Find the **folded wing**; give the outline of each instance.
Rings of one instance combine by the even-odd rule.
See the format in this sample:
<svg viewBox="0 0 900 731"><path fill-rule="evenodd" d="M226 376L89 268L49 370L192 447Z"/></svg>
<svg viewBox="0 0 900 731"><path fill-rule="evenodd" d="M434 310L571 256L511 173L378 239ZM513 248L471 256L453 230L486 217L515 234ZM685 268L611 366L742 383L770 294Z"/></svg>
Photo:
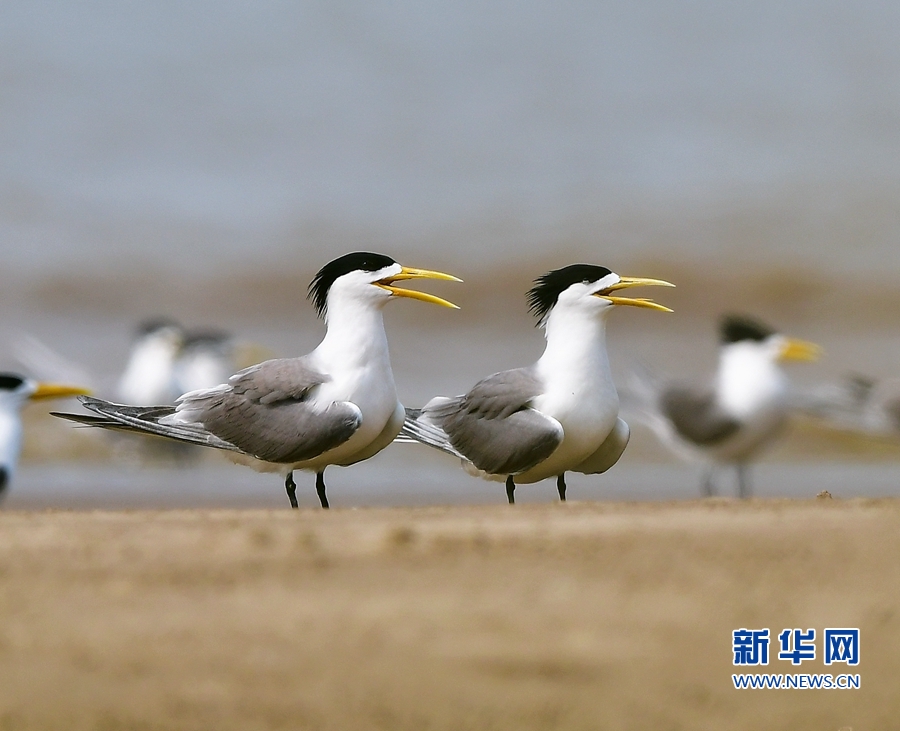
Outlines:
<svg viewBox="0 0 900 731"><path fill-rule="evenodd" d="M678 434L689 441L699 445L711 446L717 444L735 433L740 427L740 422L720 409L712 392L702 393L679 387L667 390L660 396L660 406L663 413L668 417Z"/></svg>
<svg viewBox="0 0 900 731"><path fill-rule="evenodd" d="M515 474L529 469L549 457L562 441L563 431L559 422L530 408L532 401L541 391L541 383L531 369L516 369L495 374L481 381L466 395L454 398L434 400L422 410L418 420L433 424L446 435L448 450L463 456L479 469L492 474Z"/></svg>

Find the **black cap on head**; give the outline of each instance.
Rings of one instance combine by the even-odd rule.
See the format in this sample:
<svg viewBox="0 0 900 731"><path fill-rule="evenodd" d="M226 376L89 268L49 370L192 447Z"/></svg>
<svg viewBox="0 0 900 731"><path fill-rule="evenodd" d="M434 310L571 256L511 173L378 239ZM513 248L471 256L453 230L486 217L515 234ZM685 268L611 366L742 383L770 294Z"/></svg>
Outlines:
<svg viewBox="0 0 900 731"><path fill-rule="evenodd" d="M772 328L752 318L741 315L727 315L722 318L720 325L720 339L723 344L735 343L748 340L760 342L777 333Z"/></svg>
<svg viewBox="0 0 900 731"><path fill-rule="evenodd" d="M231 339L231 334L225 331L217 330L197 330L187 332L185 335L184 345L185 349L206 347L213 348L220 347L228 343Z"/></svg>
<svg viewBox="0 0 900 731"><path fill-rule="evenodd" d="M373 272L396 264L395 260L385 255L368 252L353 252L340 257L323 266L311 282L308 289L308 297L312 302L319 316L325 316L328 292L337 278L355 271L362 271Z"/></svg>
<svg viewBox="0 0 900 731"><path fill-rule="evenodd" d="M585 264L576 264L551 271L535 279L535 286L526 294L530 311L540 320L545 316L556 303L560 294L573 284L596 282L612 273L609 269L600 266Z"/></svg>
<svg viewBox="0 0 900 731"><path fill-rule="evenodd" d="M181 326L173 319L165 317L156 317L140 322L137 328L137 334L138 338L150 335L161 330L170 329L180 330Z"/></svg>
<svg viewBox="0 0 900 731"><path fill-rule="evenodd" d="M25 380L24 378L16 374L7 372L0 372L0 391L13 391L19 388L24 384Z"/></svg>

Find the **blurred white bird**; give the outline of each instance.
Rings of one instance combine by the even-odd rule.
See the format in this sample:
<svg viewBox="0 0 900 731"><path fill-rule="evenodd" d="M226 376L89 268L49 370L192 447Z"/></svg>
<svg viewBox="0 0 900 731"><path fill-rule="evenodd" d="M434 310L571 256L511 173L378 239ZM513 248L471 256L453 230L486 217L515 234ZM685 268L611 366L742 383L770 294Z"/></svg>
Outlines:
<svg viewBox="0 0 900 731"><path fill-rule="evenodd" d="M178 395L192 391L214 387L227 381L230 376L239 367L235 344L231 336L227 333L219 331L189 331L184 334L183 342L175 360L173 372L174 389Z"/></svg>
<svg viewBox="0 0 900 731"><path fill-rule="evenodd" d="M738 474L738 495L749 498L751 490L746 467L778 434L786 422L790 408L788 379L778 363L787 360L815 361L821 351L817 345L787 337L751 318L737 315L723 317L720 329L719 366L714 382L705 389L660 383L647 376L638 376L628 394L638 403L630 405L674 452L689 459L699 459L709 464L702 485L702 493L709 496L715 494L714 474L717 464L734 465Z"/></svg>
<svg viewBox="0 0 900 731"><path fill-rule="evenodd" d="M176 363L185 342L185 333L181 326L168 318L144 322L139 328L130 350L128 361L116 387L116 397L120 402L143 406L171 404L182 392L177 389L176 374Z"/></svg>

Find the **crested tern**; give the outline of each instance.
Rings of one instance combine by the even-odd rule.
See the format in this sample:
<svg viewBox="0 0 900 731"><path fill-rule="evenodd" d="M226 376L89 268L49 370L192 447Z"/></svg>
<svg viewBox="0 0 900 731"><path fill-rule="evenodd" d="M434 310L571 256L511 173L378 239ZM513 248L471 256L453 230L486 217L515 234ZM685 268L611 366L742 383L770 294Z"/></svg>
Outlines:
<svg viewBox="0 0 900 731"><path fill-rule="evenodd" d="M565 472L574 471L592 475L604 472L617 462L629 441L630 427L618 416L619 402L609 365L605 342L606 318L616 306L633 306L668 312L672 311L650 300L625 298L613 294L619 290L639 286L675 286L662 280L620 276L604 267L577 263L540 276L528 294L529 307L544 330L547 346L538 361L530 366L497 373L478 382L467 394L451 398L437 396L421 409L409 409L400 440L420 442L459 457L468 472L489 479L505 480L508 503L515 503L515 485L532 483L555 476L560 500L566 500Z"/></svg>
<svg viewBox="0 0 900 731"><path fill-rule="evenodd" d="M810 361L818 359L820 347L812 343L788 337L747 316L728 315L721 320L718 370L713 384L707 389L694 389L686 386L653 384L646 379L638 385L645 419L661 439L677 453L690 459L699 458L709 463L702 484L702 493L707 496L715 495L714 478L717 464L733 465L738 473L738 497L750 497L751 490L746 465L777 436L785 424L790 410L788 378L779 364L787 360Z"/></svg>
<svg viewBox="0 0 900 731"><path fill-rule="evenodd" d="M0 371L0 495L5 495L17 467L22 441L22 429L21 409L30 400L61 398L90 393L87 389L72 386L38 382L14 373Z"/></svg>
<svg viewBox="0 0 900 731"><path fill-rule="evenodd" d="M386 255L363 252L349 253L325 265L316 275L307 291L318 315L325 319L326 334L314 351L299 358L268 360L240 371L217 387L184 393L173 406L132 407L84 397L81 404L98 415L56 414L67 419L93 426L152 434L180 441L226 450L235 461L281 475L293 509L298 507L293 471L299 469L315 471L318 497L323 508L329 507L323 475L327 465L351 465L374 455L392 442L403 424L405 411L397 396L383 321L383 308L392 298L403 297L455 308L454 304L433 295L396 286L397 282L415 279L461 280L445 273L404 267Z"/></svg>

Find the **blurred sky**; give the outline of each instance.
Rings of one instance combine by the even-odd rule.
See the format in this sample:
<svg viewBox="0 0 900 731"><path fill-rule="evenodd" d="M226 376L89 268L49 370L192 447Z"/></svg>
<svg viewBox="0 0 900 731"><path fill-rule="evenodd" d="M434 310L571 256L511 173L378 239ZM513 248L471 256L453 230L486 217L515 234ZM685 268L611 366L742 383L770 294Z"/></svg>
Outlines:
<svg viewBox="0 0 900 731"><path fill-rule="evenodd" d="M128 268L142 262L188 272L302 267L304 281L332 253L377 246L399 257L410 251L437 253L411 262L422 266L467 255L495 263L510 255L540 259L559 241L678 258L725 250L737 256L788 256L834 270L849 266L883 275L900 272L900 44L898 3L768 0L751 3L694 2L421 2L172 0L148 2L5 0L0 7L0 232L4 273L27 278L38 271ZM748 239L707 222L748 212L764 221L755 252L747 252Z"/></svg>

